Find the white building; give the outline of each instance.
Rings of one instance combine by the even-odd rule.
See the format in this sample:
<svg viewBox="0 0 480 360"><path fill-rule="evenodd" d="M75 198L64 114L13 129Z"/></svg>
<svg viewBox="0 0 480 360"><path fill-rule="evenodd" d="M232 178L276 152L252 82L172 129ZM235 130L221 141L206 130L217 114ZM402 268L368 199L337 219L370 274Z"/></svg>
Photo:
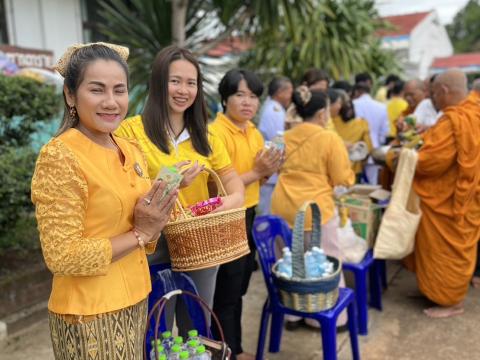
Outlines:
<svg viewBox="0 0 480 360"><path fill-rule="evenodd" d="M85 16L86 0L0 0L0 39L2 44L32 50L38 50L50 52L50 61L54 63L70 44L84 42L83 20ZM23 61L41 61L34 57L26 58L27 55L35 54L35 51L28 52L24 55L15 55L18 57L22 57ZM18 54L23 53L19 50Z"/></svg>
<svg viewBox="0 0 480 360"><path fill-rule="evenodd" d="M405 74L407 78L424 78L428 76L430 66L435 58L449 56L453 54L453 47L445 27L441 24L436 11L432 11L395 16L390 16L382 19L392 24L394 30L383 31L378 34L382 37L382 45L386 48L394 50L404 68Z"/></svg>

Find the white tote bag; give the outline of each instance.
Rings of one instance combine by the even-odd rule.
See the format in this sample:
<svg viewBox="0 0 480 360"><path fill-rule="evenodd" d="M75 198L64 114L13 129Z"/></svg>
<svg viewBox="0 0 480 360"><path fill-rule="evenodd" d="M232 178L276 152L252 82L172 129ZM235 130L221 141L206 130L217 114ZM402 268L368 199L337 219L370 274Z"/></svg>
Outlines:
<svg viewBox="0 0 480 360"><path fill-rule="evenodd" d="M413 252L416 232L421 218L420 201L418 196L414 191L412 187L418 156L415 150L403 148L401 152L392 189L392 195L390 203L383 217L374 248L374 257L380 259L401 259Z"/></svg>

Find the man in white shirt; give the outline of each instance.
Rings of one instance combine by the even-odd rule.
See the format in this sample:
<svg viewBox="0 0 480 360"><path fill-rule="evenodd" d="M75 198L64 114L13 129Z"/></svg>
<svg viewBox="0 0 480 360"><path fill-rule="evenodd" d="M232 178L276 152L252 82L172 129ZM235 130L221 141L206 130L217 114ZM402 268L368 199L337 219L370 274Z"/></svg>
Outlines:
<svg viewBox="0 0 480 360"><path fill-rule="evenodd" d="M286 110L291 102L293 90L293 85L290 79L286 77L276 77L269 83L268 92L269 96L263 105L260 114L259 130L262 134L265 141L271 141L276 136L283 133L285 129L285 124ZM261 188L260 193L260 202L258 208L258 214L266 214L270 213L270 208L271 198L277 179L277 175L273 174Z"/></svg>
<svg viewBox="0 0 480 360"><path fill-rule="evenodd" d="M370 95L371 88L366 82L360 82L355 84L353 90L353 103L356 116L365 119L369 125L371 139L373 148L377 148L384 144L389 131L389 125L386 105L373 99ZM378 172L380 168L378 165L374 164L370 158L365 168L365 174L369 184L378 184Z"/></svg>

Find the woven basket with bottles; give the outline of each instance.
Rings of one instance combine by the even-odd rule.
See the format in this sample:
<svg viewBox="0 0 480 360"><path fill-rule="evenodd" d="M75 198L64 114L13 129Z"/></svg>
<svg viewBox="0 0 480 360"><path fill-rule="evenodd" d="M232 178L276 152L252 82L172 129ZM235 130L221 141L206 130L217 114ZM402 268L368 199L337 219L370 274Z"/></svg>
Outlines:
<svg viewBox="0 0 480 360"><path fill-rule="evenodd" d="M304 232L305 214L308 207L311 207L312 213L312 235L310 243L310 248L315 246L320 248L321 236L321 214L318 205L314 202L305 202L298 211L296 217L293 231L292 248L292 278L287 278L278 271L279 261L276 262L272 269L274 282L279 290L282 304L294 310L308 312L316 312L326 310L335 306L338 299L338 288L340 280L342 264L340 260L331 256L327 256L327 260L333 263L333 270L332 274L319 278L307 278L306 273L304 255Z"/></svg>
<svg viewBox="0 0 480 360"><path fill-rule="evenodd" d="M250 253L245 224L245 208L241 208L218 212L194 217L190 216L178 199L174 213L174 220L168 223L162 232L166 237L171 260L172 270L177 271L189 271L207 268L226 263ZM226 191L218 175L212 170L205 168L215 182L217 187L219 196L227 196Z"/></svg>

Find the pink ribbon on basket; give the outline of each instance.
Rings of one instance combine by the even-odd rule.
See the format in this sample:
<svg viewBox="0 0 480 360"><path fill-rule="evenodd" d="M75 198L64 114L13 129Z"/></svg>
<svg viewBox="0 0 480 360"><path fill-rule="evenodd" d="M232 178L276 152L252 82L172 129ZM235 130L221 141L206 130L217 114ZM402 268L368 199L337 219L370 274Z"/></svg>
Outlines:
<svg viewBox="0 0 480 360"><path fill-rule="evenodd" d="M198 203L189 207L189 208L194 216L200 216L205 215L211 212L217 208L221 205L222 205L222 201L221 197L217 196L218 197L211 198L205 201L198 202Z"/></svg>

